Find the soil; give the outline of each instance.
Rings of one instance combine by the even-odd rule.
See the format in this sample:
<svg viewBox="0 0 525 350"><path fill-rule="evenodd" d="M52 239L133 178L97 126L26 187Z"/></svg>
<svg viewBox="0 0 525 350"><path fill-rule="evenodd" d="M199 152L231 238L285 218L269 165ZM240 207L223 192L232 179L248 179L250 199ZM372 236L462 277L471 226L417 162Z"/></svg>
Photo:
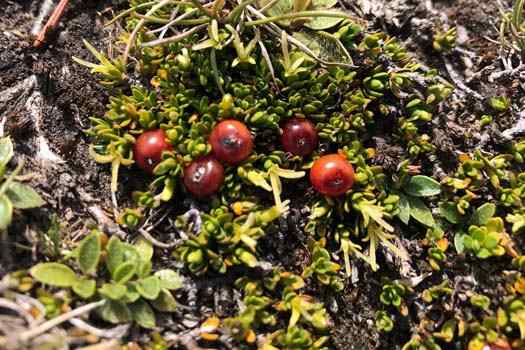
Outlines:
<svg viewBox="0 0 525 350"><path fill-rule="evenodd" d="M14 240L25 245L35 240L31 238L49 227L49 214L56 213L66 225L66 239L74 239L76 231L85 229L89 222L101 222L101 217L93 214L93 208L105 210L110 215L112 204L109 188L110 179L108 167L96 164L88 155L89 139L84 132L89 124L89 117L103 114L108 100L107 90L101 87L88 71L71 60L73 55L90 60L90 55L81 41L85 39L104 52L112 32L101 24L119 9L112 1L71 1L56 35L49 37L47 46L37 49L31 46L30 33L43 1L23 0L5 0L0 11L0 117L4 133L13 136L17 161L26 160L26 172L33 174L31 183L45 198L48 204L44 210L30 211L18 216L10 233ZM437 175L451 172L456 166L457 154L481 147L489 151L503 147L506 142L501 133L515 124L519 117L517 110L508 118L497 118L490 128L481 129L478 118L487 112L486 96L507 95L520 107L525 97L518 74L507 74L492 80L491 73L505 70L499 58L498 32L499 20L498 1L462 0L392 0L383 5L383 0L362 0L372 6L380 6L385 11L355 12L370 21L371 29L381 29L401 38L423 65L436 68L446 79L458 85L452 101L444 105L434 126L433 137L438 141L438 158L433 166ZM400 328L386 336L377 332L375 322L381 278L391 273L388 268L377 273L365 272L356 284L347 283L344 292L336 294L319 291L316 295L324 301L331 313L334 325L331 331L334 348L339 350L362 349L398 349L410 339L411 321L401 322ZM197 319L208 314L228 315L233 312L231 281L219 277L192 281L180 297L189 304L196 303L192 316ZM500 294L499 280L490 277L495 266L452 260L444 270L416 287L420 291L446 277L462 284L462 279L473 274L483 286L485 294L495 298ZM458 25L459 49L447 56L436 55L432 48L432 35L434 28L446 28ZM268 261L288 235L304 241L296 221L281 224L281 230L261 244L268 250ZM307 262L302 244L297 244L279 255L279 260L289 268L299 270ZM417 261L422 252L418 239L411 237L413 244L407 247L420 274L430 271L430 267ZM33 263L30 255L20 253L19 258L0 262L0 275L14 268L8 264L16 261L17 270ZM123 171L120 183L137 183L135 171ZM385 162L395 163L396 151L385 145ZM120 205L129 201L129 190L121 190L116 198ZM409 310L411 316L417 314L419 309L415 306ZM354 1L348 1L348 8L352 11ZM296 218L300 221L302 213L297 209ZM164 257L165 264L175 264ZM501 1L505 5L510 5L510 1Z"/></svg>

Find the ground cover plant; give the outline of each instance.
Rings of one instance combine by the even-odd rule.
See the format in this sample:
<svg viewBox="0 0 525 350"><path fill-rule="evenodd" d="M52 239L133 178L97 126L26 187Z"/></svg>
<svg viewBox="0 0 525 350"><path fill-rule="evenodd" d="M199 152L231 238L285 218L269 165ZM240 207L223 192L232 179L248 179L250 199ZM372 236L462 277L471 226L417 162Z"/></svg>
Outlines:
<svg viewBox="0 0 525 350"><path fill-rule="evenodd" d="M498 57L478 59L467 44L458 7L455 22L435 9L449 5L431 1L411 7L411 1L344 3L322 0L222 1L132 0L117 3L96 17L105 19L99 36L90 36L78 28L77 49L67 51L66 64L100 90L92 109L76 113L83 121L76 129L83 144L75 167L87 169L88 179L67 177L59 170L66 161L49 147L48 125L65 123L38 110L49 99L39 91L55 88L41 74L5 91L2 103L27 95L30 131L20 131L20 125L5 124L10 137L0 138L0 228L2 232L0 348L13 349L262 349L498 349L525 348L525 287L523 247L525 182L522 106L523 1L494 4L493 31L483 40L497 46ZM48 37L46 25L37 37L37 54L68 38ZM15 141L26 137L36 156L29 173L23 173L25 147ZM0 112L17 111L1 104ZM75 106L71 97L60 105Z"/></svg>

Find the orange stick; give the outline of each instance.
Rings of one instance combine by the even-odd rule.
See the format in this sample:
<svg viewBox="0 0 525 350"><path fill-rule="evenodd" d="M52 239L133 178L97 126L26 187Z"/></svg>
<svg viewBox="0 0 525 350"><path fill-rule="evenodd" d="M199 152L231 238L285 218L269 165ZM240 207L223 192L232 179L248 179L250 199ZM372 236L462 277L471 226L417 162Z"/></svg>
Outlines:
<svg viewBox="0 0 525 350"><path fill-rule="evenodd" d="M53 12L44 26L38 34L35 39L33 46L36 47L40 47L45 43L47 34L52 30L56 28L64 12L69 0L61 0L55 8Z"/></svg>

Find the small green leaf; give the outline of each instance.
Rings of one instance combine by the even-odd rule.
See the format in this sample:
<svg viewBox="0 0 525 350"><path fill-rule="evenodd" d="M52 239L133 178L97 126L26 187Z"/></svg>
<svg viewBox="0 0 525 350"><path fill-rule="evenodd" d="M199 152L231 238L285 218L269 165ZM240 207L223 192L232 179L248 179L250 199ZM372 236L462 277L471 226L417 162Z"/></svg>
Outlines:
<svg viewBox="0 0 525 350"><path fill-rule="evenodd" d="M134 283L128 283L127 286L127 291L125 296L123 300L126 303L132 303L136 301L140 298L140 294L137 291Z"/></svg>
<svg viewBox="0 0 525 350"><path fill-rule="evenodd" d="M14 154L13 145L11 139L8 137L2 137L4 138L0 138L0 166L4 166L7 165L12 158Z"/></svg>
<svg viewBox="0 0 525 350"><path fill-rule="evenodd" d="M84 299L88 299L93 296L96 290L96 284L95 280L91 279L79 279L73 284L72 288L74 292L82 298Z"/></svg>
<svg viewBox="0 0 525 350"><path fill-rule="evenodd" d="M152 306L159 311L164 312L172 312L176 311L177 305L176 301L172 294L166 289L162 289L159 295L156 299L151 302Z"/></svg>
<svg viewBox="0 0 525 350"><path fill-rule="evenodd" d="M446 342L449 343L454 339L454 334L457 327L457 322L454 318L450 320L446 321L443 325L440 332L438 332L434 333L434 336L441 339Z"/></svg>
<svg viewBox="0 0 525 350"><path fill-rule="evenodd" d="M131 312L133 320L142 327L150 329L155 327L156 325L155 315L152 309L148 304L148 303L141 299L138 299L135 303L128 305Z"/></svg>
<svg viewBox="0 0 525 350"><path fill-rule="evenodd" d="M456 250L459 254L463 253L465 249L465 238L469 236L466 235L457 233L454 237L454 243Z"/></svg>
<svg viewBox="0 0 525 350"><path fill-rule="evenodd" d="M135 262L131 261L127 261L118 266L115 271L113 275L113 279L116 283L120 284L124 284L130 280L133 276L135 274L136 270L137 267Z"/></svg>
<svg viewBox="0 0 525 350"><path fill-rule="evenodd" d="M157 298L160 292L160 279L156 276L151 276L138 281L135 286L139 294L145 298L149 300L153 300Z"/></svg>
<svg viewBox="0 0 525 350"><path fill-rule="evenodd" d="M156 271L154 275L158 277L160 280L160 284L161 288L171 290L177 289L182 287L182 279L180 275L174 271L170 269L166 269L162 270Z"/></svg>
<svg viewBox="0 0 525 350"><path fill-rule="evenodd" d="M440 203L439 207L441 216L445 218L448 221L453 224L457 224L461 221L462 217L461 216L457 211L455 203L451 202L442 202L444 203Z"/></svg>
<svg viewBox="0 0 525 350"><path fill-rule="evenodd" d="M271 16L269 17L283 15L289 13L293 10L293 1L291 0L279 0L267 10L267 16ZM288 25L290 22L290 20L285 20L278 22L283 25ZM263 6L271 1L272 0L264 0L261 2L261 6Z"/></svg>
<svg viewBox="0 0 525 350"><path fill-rule="evenodd" d="M399 211L398 216L401 221L406 225L407 225L410 219L410 205L406 196L405 195L400 193L399 196L400 197L399 204Z"/></svg>
<svg viewBox="0 0 525 350"><path fill-rule="evenodd" d="M441 191L441 187L439 183L435 180L429 177L421 175L417 175L410 178L408 182L404 187L407 194L418 197L424 197L438 195Z"/></svg>
<svg viewBox="0 0 525 350"><path fill-rule="evenodd" d="M139 278L143 278L147 277L152 274L151 273L152 265L151 261L149 261L139 260L138 264L137 265L137 269L136 273Z"/></svg>
<svg viewBox="0 0 525 350"><path fill-rule="evenodd" d="M410 206L410 213L412 217L421 223L429 227L435 226L435 222L433 218L432 214L430 210L422 200L416 197L409 196L408 198Z"/></svg>
<svg viewBox="0 0 525 350"><path fill-rule="evenodd" d="M304 26L309 28L313 30L325 30L335 26L343 20L345 18L339 17L316 16L318 17L314 17L309 20L305 22ZM338 11L332 11L330 12L339 13L343 15L344 15L342 12Z"/></svg>
<svg viewBox="0 0 525 350"><path fill-rule="evenodd" d="M145 239L141 237L135 242L134 246L138 252L140 256L141 260L147 261L151 261L154 251L153 247L151 243Z"/></svg>
<svg viewBox="0 0 525 350"><path fill-rule="evenodd" d="M98 290L99 293L106 298L113 300L118 300L122 299L125 295L127 291L127 287L123 285L118 284L114 284L104 283Z"/></svg>
<svg viewBox="0 0 525 350"><path fill-rule="evenodd" d="M41 197L34 189L27 185L17 182L13 182L9 187L6 192L14 207L20 209L25 209L36 208L44 205L45 201Z"/></svg>
<svg viewBox="0 0 525 350"><path fill-rule="evenodd" d="M74 271L66 265L58 263L51 262L49 263L41 263L34 266L30 269L31 276L41 283L59 287L70 287L74 285L77 281L77 277Z"/></svg>
<svg viewBox="0 0 525 350"><path fill-rule="evenodd" d="M101 317L106 321L114 324L131 322L132 316L130 311L126 304L122 302L118 301L108 300L99 310Z"/></svg>
<svg viewBox="0 0 525 350"><path fill-rule="evenodd" d="M0 195L0 230L2 231L6 230L11 223L12 221L13 210L13 206L10 200L6 195L2 195L1 197Z"/></svg>
<svg viewBox="0 0 525 350"><path fill-rule="evenodd" d="M106 248L107 252L106 264L108 269L113 277L116 269L119 266L125 261L124 252L125 248L124 248L123 244L118 237L112 236L109 240Z"/></svg>
<svg viewBox="0 0 525 350"><path fill-rule="evenodd" d="M86 274L90 274L95 272L99 262L101 253L101 240L100 235L98 231L94 231L84 238L79 244L78 263L82 272Z"/></svg>
<svg viewBox="0 0 525 350"><path fill-rule="evenodd" d="M472 225L481 226L486 224L490 218L492 218L495 214L496 210L496 206L492 203L485 203L476 209L471 219L471 223Z"/></svg>

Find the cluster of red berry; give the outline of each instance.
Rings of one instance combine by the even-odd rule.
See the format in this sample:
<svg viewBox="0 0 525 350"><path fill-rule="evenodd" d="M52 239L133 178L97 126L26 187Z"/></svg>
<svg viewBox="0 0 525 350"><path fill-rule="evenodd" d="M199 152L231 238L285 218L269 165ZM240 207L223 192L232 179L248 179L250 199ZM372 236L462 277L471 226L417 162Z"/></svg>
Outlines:
<svg viewBox="0 0 525 350"><path fill-rule="evenodd" d="M240 121L230 119L219 122L212 131L208 140L212 147L212 155L199 158L190 163L184 170L183 182L189 192L198 197L205 197L214 193L222 186L224 179L224 169L221 162L231 165L238 164L249 157L253 148L253 140L248 128ZM332 196L342 195L352 187L354 180L354 173L352 165L342 156L338 154L330 154L319 158L314 163L310 172L310 181L315 190L325 195ZM318 136L314 125L306 119L293 118L284 125L281 140L284 150L298 156L307 156L315 150L318 144ZM139 136L134 147L134 157L138 166L152 175L154 167L160 162L162 152L172 150L172 145L167 142L164 130L158 129L145 132Z"/></svg>

